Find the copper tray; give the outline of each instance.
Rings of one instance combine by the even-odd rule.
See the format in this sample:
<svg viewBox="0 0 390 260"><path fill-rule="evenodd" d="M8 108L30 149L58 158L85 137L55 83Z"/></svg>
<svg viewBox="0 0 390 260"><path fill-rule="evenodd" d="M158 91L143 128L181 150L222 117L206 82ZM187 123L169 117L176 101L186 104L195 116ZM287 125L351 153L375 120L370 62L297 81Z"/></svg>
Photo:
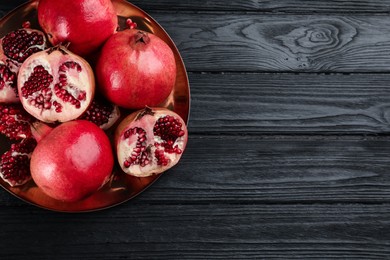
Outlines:
<svg viewBox="0 0 390 260"><path fill-rule="evenodd" d="M26 184L20 187L11 187L0 179L0 185L9 192L20 199L39 207L55 211L68 212L84 212L100 210L114 206L132 199L153 184L161 175L144 178L138 178L129 176L122 172L119 165L115 165L111 180L104 187L91 196L81 201L72 203L64 202L53 199L44 194L35 184L32 180ZM119 24L121 28L126 28L126 21L128 17L138 24L138 29L144 30L153 33L161 38L170 45L173 51L176 59L177 67L177 77L175 86L170 96L163 105L179 114L188 123L190 104L190 89L186 69L179 52L171 38L159 24L145 12L137 7L123 0L112 0L119 18ZM37 20L37 10L38 0L34 0L22 5L11 12L0 20L0 38L11 31L20 28L24 21L31 21L31 28L39 28ZM10 146L9 141L4 137L0 135L0 150L1 154L8 150Z"/></svg>

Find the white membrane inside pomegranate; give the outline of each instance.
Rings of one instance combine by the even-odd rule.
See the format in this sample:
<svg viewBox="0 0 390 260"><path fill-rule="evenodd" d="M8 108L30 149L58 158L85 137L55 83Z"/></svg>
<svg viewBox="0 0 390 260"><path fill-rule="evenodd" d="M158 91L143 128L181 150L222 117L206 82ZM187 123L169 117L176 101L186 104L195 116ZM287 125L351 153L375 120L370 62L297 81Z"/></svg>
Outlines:
<svg viewBox="0 0 390 260"><path fill-rule="evenodd" d="M68 51L62 47L56 47L51 49L33 54L21 66L18 77L18 92L22 103L26 111L41 121L49 123L54 122L66 122L77 118L84 113L89 106L93 98L95 86L94 76L90 65L82 58Z"/></svg>
<svg viewBox="0 0 390 260"><path fill-rule="evenodd" d="M168 110L162 109L153 110L145 109L137 115L137 116L121 133L117 147L118 160L122 168L125 173L139 177L146 177L155 174L161 173L177 164L181 157L186 146L188 133L184 121L176 114ZM122 123L127 124L125 119L118 128L121 128Z"/></svg>

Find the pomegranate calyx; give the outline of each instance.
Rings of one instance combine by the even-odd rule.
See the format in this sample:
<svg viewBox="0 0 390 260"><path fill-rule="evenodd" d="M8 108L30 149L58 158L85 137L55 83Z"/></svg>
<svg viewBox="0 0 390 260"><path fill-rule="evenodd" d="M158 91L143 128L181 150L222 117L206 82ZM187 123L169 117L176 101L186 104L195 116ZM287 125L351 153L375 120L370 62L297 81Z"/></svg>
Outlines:
<svg viewBox="0 0 390 260"><path fill-rule="evenodd" d="M149 115L153 116L155 113L150 107L146 106L143 110L138 113L135 119L137 121L143 118L144 116Z"/></svg>
<svg viewBox="0 0 390 260"><path fill-rule="evenodd" d="M142 43L146 45L147 44L150 42L150 39L147 33L143 31L138 31L136 35L135 34L135 39L136 43Z"/></svg>
<svg viewBox="0 0 390 260"><path fill-rule="evenodd" d="M68 55L68 48L70 44L70 42L68 42L64 44L62 43L60 43L57 45L48 49L47 52L49 55L53 52L57 50L61 52L62 54L67 55Z"/></svg>

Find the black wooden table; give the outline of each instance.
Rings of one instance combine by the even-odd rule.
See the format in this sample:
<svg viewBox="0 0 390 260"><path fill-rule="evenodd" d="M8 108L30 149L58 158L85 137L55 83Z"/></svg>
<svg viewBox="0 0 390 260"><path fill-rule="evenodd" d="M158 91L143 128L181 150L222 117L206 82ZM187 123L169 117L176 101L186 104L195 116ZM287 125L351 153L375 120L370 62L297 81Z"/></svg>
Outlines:
<svg viewBox="0 0 390 260"><path fill-rule="evenodd" d="M166 0L146 1L136 0L132 2L153 16L169 33L177 45L185 61L190 78L192 99L189 145L180 164L163 176L147 191L131 201L111 209L87 214L69 214L52 212L29 205L0 190L0 259L267 259L271 258L294 259L390 259L390 0L320 0L304 1L284 0L276 1L254 0L212 1ZM0 3L1 15L25 1L7 0Z"/></svg>

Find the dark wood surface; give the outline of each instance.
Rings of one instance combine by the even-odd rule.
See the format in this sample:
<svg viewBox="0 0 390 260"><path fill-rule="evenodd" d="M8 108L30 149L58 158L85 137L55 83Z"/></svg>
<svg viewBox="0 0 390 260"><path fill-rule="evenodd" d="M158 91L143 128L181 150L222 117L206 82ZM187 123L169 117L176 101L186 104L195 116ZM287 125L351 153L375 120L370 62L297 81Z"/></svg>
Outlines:
<svg viewBox="0 0 390 260"><path fill-rule="evenodd" d="M390 1L369 0L297 1L291 0L269 1L238 0L230 1L182 1L170 0L132 1L153 16L170 34L180 50L188 70L191 85L192 103L189 128L190 136L188 147L179 165L160 178L151 188L133 200L108 210L85 214L70 214L51 212L29 205L0 190L0 259L390 259ZM0 2L2 16L22 2L14 0Z"/></svg>

